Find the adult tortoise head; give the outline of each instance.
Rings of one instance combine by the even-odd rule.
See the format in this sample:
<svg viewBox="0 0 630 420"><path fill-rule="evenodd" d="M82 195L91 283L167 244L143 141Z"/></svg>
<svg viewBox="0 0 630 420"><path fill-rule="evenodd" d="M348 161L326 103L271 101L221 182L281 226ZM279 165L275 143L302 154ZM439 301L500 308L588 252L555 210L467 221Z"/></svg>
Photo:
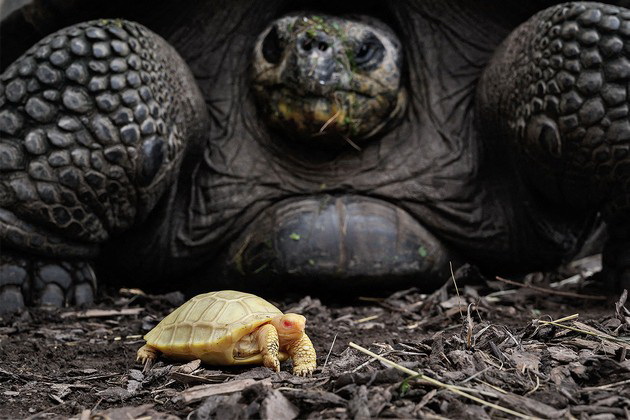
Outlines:
<svg viewBox="0 0 630 420"><path fill-rule="evenodd" d="M402 84L402 47L395 33L379 20L365 16L349 18L315 14L293 14L273 21L258 38L254 47L252 69L252 84L265 118L270 125L283 131L290 140L310 140L320 143L339 143L363 140L381 133L401 116L405 106L405 90Z"/></svg>
<svg viewBox="0 0 630 420"><path fill-rule="evenodd" d="M630 282L628 213L630 209L630 125L627 90L630 79L630 10L610 5L576 2L552 6L541 0L505 7L482 1L321 1L323 13L309 12L311 2L286 0L217 2L129 2L114 0L79 9L76 2L34 2L2 22L0 37L15 40L1 49L0 117L0 308L17 308L27 303L63 304L89 302L96 278L180 287L193 283L201 289L299 287L313 293L328 287L350 291L412 285L431 288L449 276L449 262L468 260L493 273L545 269L572 255L602 215L610 230L604 252L606 277L621 284ZM50 34L30 48L33 34ZM99 19L116 15L125 19Z"/></svg>

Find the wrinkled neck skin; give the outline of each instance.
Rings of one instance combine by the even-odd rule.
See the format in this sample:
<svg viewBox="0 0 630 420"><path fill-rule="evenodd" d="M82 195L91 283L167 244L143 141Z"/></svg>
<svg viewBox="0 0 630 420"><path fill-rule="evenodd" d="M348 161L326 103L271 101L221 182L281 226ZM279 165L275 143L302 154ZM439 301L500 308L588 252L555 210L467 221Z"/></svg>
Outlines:
<svg viewBox="0 0 630 420"><path fill-rule="evenodd" d="M273 318L270 322L276 329L278 333L279 344L280 350L285 350L303 337L306 320L304 316L296 314L288 313L289 314L280 315Z"/></svg>

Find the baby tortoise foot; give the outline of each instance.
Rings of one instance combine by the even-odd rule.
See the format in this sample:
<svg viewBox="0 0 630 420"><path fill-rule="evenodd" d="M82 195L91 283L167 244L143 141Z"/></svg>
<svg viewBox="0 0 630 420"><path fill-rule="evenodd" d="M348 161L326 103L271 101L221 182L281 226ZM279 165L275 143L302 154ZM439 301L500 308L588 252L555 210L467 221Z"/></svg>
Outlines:
<svg viewBox="0 0 630 420"><path fill-rule="evenodd" d="M17 312L24 309L25 305L35 305L49 307L63 307L67 305L85 306L93 302L96 288L96 280L94 272L88 263L80 261L57 261L28 257L21 257L10 253L0 254L0 313L8 313Z"/></svg>
<svg viewBox="0 0 630 420"><path fill-rule="evenodd" d="M293 370L293 374L297 376L311 376L316 366L316 352L312 343L308 336L304 334L301 339L294 344L289 350L289 352L293 360L294 365Z"/></svg>
<svg viewBox="0 0 630 420"><path fill-rule="evenodd" d="M136 361L146 364L155 360L156 360L159 354L159 350L149 345L144 345L138 349L137 354Z"/></svg>
<svg viewBox="0 0 630 420"><path fill-rule="evenodd" d="M280 372L280 363L278 358L270 355L265 355L263 358L263 365L268 368L276 372Z"/></svg>

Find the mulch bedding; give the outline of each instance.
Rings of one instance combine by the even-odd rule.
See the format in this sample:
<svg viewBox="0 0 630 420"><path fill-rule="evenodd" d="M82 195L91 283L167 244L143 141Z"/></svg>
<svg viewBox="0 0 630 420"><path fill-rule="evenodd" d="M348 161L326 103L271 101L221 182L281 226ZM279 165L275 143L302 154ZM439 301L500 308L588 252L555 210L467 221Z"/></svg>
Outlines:
<svg viewBox="0 0 630 420"><path fill-rule="evenodd" d="M341 303L312 297L274 301L282 310L303 313L307 318L307 330L318 352L318 368L312 377L302 378L291 375L288 361L279 374L262 367L217 367L160 360L148 369L135 362L136 350L143 344L142 335L185 299L179 292L152 296L135 289L104 292L95 306L85 311L36 309L0 320L0 418L148 419L257 418L287 419L298 418L576 418L595 419L630 418L630 312L625 307L625 296L603 299L597 289L598 257L579 260L554 273L526 275L518 286L504 281L483 278L474 267L464 266L435 293L424 295L413 289L400 291L388 297L362 297ZM351 346L351 342L380 356L379 360Z"/></svg>

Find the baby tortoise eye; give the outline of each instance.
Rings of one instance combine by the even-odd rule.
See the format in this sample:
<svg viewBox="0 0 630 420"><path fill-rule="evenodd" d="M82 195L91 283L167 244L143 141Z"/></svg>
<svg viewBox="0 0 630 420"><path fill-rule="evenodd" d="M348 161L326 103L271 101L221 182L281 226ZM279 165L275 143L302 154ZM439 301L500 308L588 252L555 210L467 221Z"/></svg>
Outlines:
<svg viewBox="0 0 630 420"><path fill-rule="evenodd" d="M382 61L384 57L384 47L380 40L373 34L370 34L358 45L355 51L354 61L357 66L366 69L370 69L374 67Z"/></svg>
<svg viewBox="0 0 630 420"><path fill-rule="evenodd" d="M282 56L283 49L282 44L280 38L278 34L277 27L274 25L270 30L263 41L262 46L262 54L265 60L272 64L278 64Z"/></svg>

